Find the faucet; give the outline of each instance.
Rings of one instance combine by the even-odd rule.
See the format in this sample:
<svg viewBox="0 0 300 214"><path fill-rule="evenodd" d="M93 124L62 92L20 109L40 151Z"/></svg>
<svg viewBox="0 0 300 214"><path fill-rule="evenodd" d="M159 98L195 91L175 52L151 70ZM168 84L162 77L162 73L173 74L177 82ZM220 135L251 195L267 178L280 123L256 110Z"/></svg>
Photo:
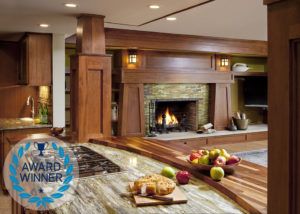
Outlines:
<svg viewBox="0 0 300 214"><path fill-rule="evenodd" d="M32 96L28 96L27 101L27 106L31 105L30 104L30 100L32 105L31 106L32 119L34 119L35 114L35 112L34 108L35 110L34 105L34 98Z"/></svg>

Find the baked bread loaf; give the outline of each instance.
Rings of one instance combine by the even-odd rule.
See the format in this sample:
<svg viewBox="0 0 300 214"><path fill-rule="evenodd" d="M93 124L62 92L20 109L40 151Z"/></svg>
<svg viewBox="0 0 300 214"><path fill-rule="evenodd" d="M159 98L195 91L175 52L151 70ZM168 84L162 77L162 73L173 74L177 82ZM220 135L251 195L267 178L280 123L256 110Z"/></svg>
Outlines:
<svg viewBox="0 0 300 214"><path fill-rule="evenodd" d="M174 190L176 186L175 182L170 179L158 174L152 174L154 175L150 175L144 176L138 179L134 182L133 190L140 194L142 193L142 188L145 188L145 191L147 195L166 195L171 194Z"/></svg>

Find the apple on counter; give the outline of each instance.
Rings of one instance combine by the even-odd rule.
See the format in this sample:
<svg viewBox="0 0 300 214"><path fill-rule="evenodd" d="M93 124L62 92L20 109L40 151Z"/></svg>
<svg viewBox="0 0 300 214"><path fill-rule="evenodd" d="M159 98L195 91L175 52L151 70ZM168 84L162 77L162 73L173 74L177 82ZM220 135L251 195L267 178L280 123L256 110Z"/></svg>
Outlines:
<svg viewBox="0 0 300 214"><path fill-rule="evenodd" d="M219 156L214 160L213 165L218 166L226 165L226 158L222 156Z"/></svg>
<svg viewBox="0 0 300 214"><path fill-rule="evenodd" d="M200 157L198 163L200 164L209 165L210 162L209 155L204 155Z"/></svg>
<svg viewBox="0 0 300 214"><path fill-rule="evenodd" d="M198 152L193 152L190 156L190 161L192 161L201 157L201 154L197 153Z"/></svg>
<svg viewBox="0 0 300 214"><path fill-rule="evenodd" d="M172 179L175 175L175 170L171 167L164 167L161 172L161 176L162 175L168 178Z"/></svg>
<svg viewBox="0 0 300 214"><path fill-rule="evenodd" d="M240 158L234 155L231 155L227 160L226 164L229 165L238 163L240 160Z"/></svg>
<svg viewBox="0 0 300 214"><path fill-rule="evenodd" d="M220 167L212 167L210 171L210 175L212 179L216 181L220 181L224 176L225 174L224 170Z"/></svg>
<svg viewBox="0 0 300 214"><path fill-rule="evenodd" d="M189 172L185 171L180 171L176 174L176 178L179 184L184 185L184 184L188 184L191 176Z"/></svg>

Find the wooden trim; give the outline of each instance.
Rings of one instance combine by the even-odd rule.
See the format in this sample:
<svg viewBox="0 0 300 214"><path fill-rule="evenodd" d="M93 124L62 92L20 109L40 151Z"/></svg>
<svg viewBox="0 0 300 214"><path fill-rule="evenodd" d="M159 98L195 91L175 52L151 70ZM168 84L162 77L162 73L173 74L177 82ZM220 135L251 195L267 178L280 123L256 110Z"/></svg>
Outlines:
<svg viewBox="0 0 300 214"><path fill-rule="evenodd" d="M120 118L119 131L119 135L124 136L145 136L145 131L144 98L144 88L143 84L122 84L121 89L120 105L119 112Z"/></svg>
<svg viewBox="0 0 300 214"><path fill-rule="evenodd" d="M296 25L292 25L289 29L289 38L292 39L296 39L300 38L300 24L294 24Z"/></svg>
<svg viewBox="0 0 300 214"><path fill-rule="evenodd" d="M233 83L233 75L229 72L218 72L214 71L206 72L178 72L170 71L164 72L160 70L159 71L153 70L149 71L149 70L145 71L138 69L133 70L129 71L130 70L123 69L121 81L123 83Z"/></svg>
<svg viewBox="0 0 300 214"><path fill-rule="evenodd" d="M105 28L106 48L124 48L129 49L133 47L140 49L150 49L155 50L176 51L199 52L221 53L226 54L241 54L266 57L268 54L267 42L265 41L235 39L201 36L197 36L176 34L162 33L143 31L130 30L109 28ZM75 34L66 39L66 43L75 44L76 42Z"/></svg>
<svg viewBox="0 0 300 214"><path fill-rule="evenodd" d="M285 1L287 0L264 0L263 4L264 3L266 5L268 5L281 2Z"/></svg>

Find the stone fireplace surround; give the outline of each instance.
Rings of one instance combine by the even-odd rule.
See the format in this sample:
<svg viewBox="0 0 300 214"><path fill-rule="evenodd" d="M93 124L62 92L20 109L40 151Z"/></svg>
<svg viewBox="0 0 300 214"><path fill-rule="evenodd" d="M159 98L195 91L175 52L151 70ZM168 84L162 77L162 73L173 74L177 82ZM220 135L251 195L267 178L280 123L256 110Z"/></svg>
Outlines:
<svg viewBox="0 0 300 214"><path fill-rule="evenodd" d="M197 129L201 125L207 123L209 119L209 84L180 84L175 84L144 84L144 103L145 125L145 134L149 132L149 122L151 122L150 117L149 104L155 100L166 100L164 101L171 100L176 101L183 100L181 101L188 100L192 100L197 101L196 119L195 123L199 126L192 129Z"/></svg>

